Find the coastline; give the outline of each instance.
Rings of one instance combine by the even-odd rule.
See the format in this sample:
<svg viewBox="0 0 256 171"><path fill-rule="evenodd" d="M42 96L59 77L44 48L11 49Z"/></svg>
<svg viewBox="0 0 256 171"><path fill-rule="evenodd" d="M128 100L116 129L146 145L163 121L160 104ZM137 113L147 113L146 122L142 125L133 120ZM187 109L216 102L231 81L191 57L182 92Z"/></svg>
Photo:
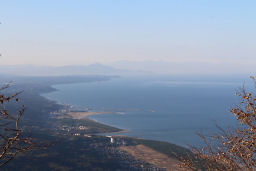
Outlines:
<svg viewBox="0 0 256 171"><path fill-rule="evenodd" d="M110 114L110 112L91 112L87 111L89 112L69 112L65 114L67 115L73 119L84 119L88 116L94 115L105 114Z"/></svg>
<svg viewBox="0 0 256 171"><path fill-rule="evenodd" d="M109 112L103 111L71 111L74 110L74 109L72 105L63 103L57 100L52 99L48 97L47 96L46 94L54 92L59 90L53 86L64 84L84 83L96 82L100 81L108 81L112 79L113 78L118 77L120 76L102 76L103 78L103 80L100 76L98 77L102 79L92 81L84 80L79 80L81 81L76 80L72 82L68 81L66 82L64 81L52 83L44 85L45 87L45 89L43 91L41 90L37 92L39 96L40 96L45 99L60 106L60 110L64 110L66 112L60 111L52 111L52 114L57 114L55 118L58 119L67 119L78 120L83 121L81 120L86 120L90 122L94 122L98 124L100 128L102 126L110 127L117 130L118 131L102 132L103 133L113 133L117 134L127 132L129 131L123 129L106 124L96 121L86 118L88 116L104 114L113 114L113 113L117 114L119 112L115 112L107 111Z"/></svg>
<svg viewBox="0 0 256 171"><path fill-rule="evenodd" d="M88 97L84 100L79 98L73 101L73 99L69 99L69 95L74 98L71 93L67 96L62 96L68 98L66 99L59 96L61 92L55 93L44 96L53 101L58 102L58 104L62 104L67 111L59 114L60 115L54 115L61 117L61 115L66 114L65 117L69 119L86 119L91 120L100 124L111 126L124 130L128 130L128 133L119 133L122 135L138 137L146 139L150 139L159 141L163 141L173 143L172 136L170 139L168 135L164 137L162 132L167 132L165 129L164 131L158 130L154 131L156 132L150 131L147 132L147 129L140 130L130 126L134 124L136 127L140 123L142 123L142 126L147 125L142 122L138 122L136 118L132 114L133 111L130 112L128 107L120 107L116 105L113 107L104 107L104 102L103 105L97 104L97 100L91 101L90 99L94 100L94 94L91 94L89 99ZM52 86L58 91L62 91L62 86ZM84 113L80 114L76 113L72 113L70 117L70 111L75 112L94 112L92 113ZM151 112L151 107L150 105L147 110L140 112L147 113ZM72 91L77 86L71 86L68 90ZM171 135L174 131L174 136L177 131L175 130L169 130ZM79 89L79 93L84 93L88 91L83 91ZM135 111L136 117L141 115L136 115L141 111ZM185 145L174 142L175 143L186 147L186 143ZM121 122L119 122L118 118L121 118ZM82 86L82 88L87 86L86 85ZM104 115L108 113L110 115ZM156 114L150 114L151 116ZM132 122L134 118L135 122ZM134 107L133 110L137 109ZM155 129L154 127L150 129ZM112 131L110 132L112 136ZM74 114L75 116L71 116ZM146 115L142 115L143 117ZM93 92L96 93L98 92Z"/></svg>
<svg viewBox="0 0 256 171"><path fill-rule="evenodd" d="M81 150L85 149L80 143L90 144L84 146L88 148L89 153L94 157L95 148L91 148L90 143L96 147L96 151L103 149L105 150L109 147L114 147L113 145L109 146L111 142L111 138L113 138L115 145L131 146L129 149L133 151L136 150L136 146L141 144L145 146L153 149L157 152L163 153L160 149L168 149L163 151L169 154L173 154L167 150L170 149L176 150L176 146L170 143L157 141L131 136L122 135L122 133L128 132L127 130L116 127L108 126L112 124L105 124L86 118L87 116L105 114L115 114L122 115L126 112L116 111L100 111L100 109L92 109L88 111L88 108L84 107L84 108L73 106L68 103L63 103L45 94L60 90L52 86L59 84L39 84L35 83L31 84L26 84L21 86L26 93L25 96L30 97L25 104L27 106L31 105L32 109L27 111L28 112L26 116L31 117L31 121L35 121L38 117L40 122L31 122L36 135L39 134L44 139L51 141L57 138L62 140L57 148L53 148L49 153L50 154L58 154L65 162L59 164L61 166L66 163L66 159L68 162L70 158L69 152L74 155L74 159L77 159L77 163L79 163L82 156ZM42 161L40 165L43 161L47 162L54 159L48 157L52 155L47 154L43 157L32 158ZM147 157L152 155L146 152L151 152L148 148L144 149L144 153ZM140 159L137 154L133 156L135 161ZM142 161L147 163L146 158L141 158ZM123 154L123 152L119 153L119 149L115 148L118 150L118 154ZM76 158L77 154L81 154L78 158ZM34 113L39 115L35 117ZM58 118L61 116L66 116L62 118ZM74 148L70 150L69 146ZM65 158L62 156L68 156ZM181 148L185 150L187 149Z"/></svg>
<svg viewBox="0 0 256 171"><path fill-rule="evenodd" d="M69 112L63 113L59 116L57 116L57 119L64 119L81 120L79 121L88 120L86 121L94 122L100 125L104 125L108 127L111 127L118 130L119 131L113 131L98 133L96 134L112 134L116 136L119 136L120 133L126 133L129 131L127 130L126 130L116 127L109 125L107 125L103 123L86 118L88 116L95 115L106 114L110 114L113 112L88 112L90 111L84 112L80 112L80 111L78 112Z"/></svg>
<svg viewBox="0 0 256 171"><path fill-rule="evenodd" d="M40 96L48 100L53 103L60 105L62 110L66 110L63 112L56 112L52 112L57 114L56 117L58 119L64 119L81 120L87 120L91 122L95 122L101 125L114 128L119 131L102 132L103 134L108 133L115 134L117 135L121 133L125 133L129 131L116 127L106 124L96 121L86 118L88 116L104 114L111 114L116 113L118 112L113 112L107 111L109 112L103 111L71 111L74 110L74 106L70 105L71 104L66 104L47 97L45 94L51 93L59 90L52 86L56 85L60 85L58 84L56 84L52 85L48 85L48 91L42 92L44 93L39 93Z"/></svg>

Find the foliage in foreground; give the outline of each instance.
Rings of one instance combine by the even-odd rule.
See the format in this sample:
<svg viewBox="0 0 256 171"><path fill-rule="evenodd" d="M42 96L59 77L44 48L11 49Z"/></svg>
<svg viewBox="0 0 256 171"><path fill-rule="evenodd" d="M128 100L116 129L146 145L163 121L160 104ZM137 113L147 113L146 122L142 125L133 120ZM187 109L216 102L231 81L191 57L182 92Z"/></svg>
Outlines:
<svg viewBox="0 0 256 171"><path fill-rule="evenodd" d="M205 143L205 147L199 149L195 147L191 147L191 150L194 154L194 158L181 158L182 163L181 167L193 170L214 170L218 171L229 170L247 170L251 171L256 170L256 97L252 92L248 92L243 87L237 95L241 98L241 102L235 107L230 111L236 118L240 122L241 126L240 126L235 129L223 129L217 126L220 131L220 133L208 137L201 135L199 135ZM251 77L254 82L256 89L256 82L254 78L255 77Z"/></svg>

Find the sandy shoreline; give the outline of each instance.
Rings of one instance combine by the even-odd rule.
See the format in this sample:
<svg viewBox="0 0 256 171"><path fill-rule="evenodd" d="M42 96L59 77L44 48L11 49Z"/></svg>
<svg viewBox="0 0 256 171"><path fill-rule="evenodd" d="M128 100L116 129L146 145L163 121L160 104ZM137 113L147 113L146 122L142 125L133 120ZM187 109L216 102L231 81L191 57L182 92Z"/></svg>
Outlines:
<svg viewBox="0 0 256 171"><path fill-rule="evenodd" d="M88 116L92 115L105 114L110 114L110 112L68 112L66 115L70 116L72 119L83 119Z"/></svg>
<svg viewBox="0 0 256 171"><path fill-rule="evenodd" d="M93 115L106 114L113 114L113 112L67 112L69 113L65 113L65 114L58 117L60 119L67 118L78 119L76 120L85 119L89 119L85 117ZM112 134L113 134L116 136L121 133L125 133L129 131L117 128L118 129L121 131L112 132L108 132ZM106 126L110 126L112 125L108 125ZM118 134L116 135L114 134Z"/></svg>

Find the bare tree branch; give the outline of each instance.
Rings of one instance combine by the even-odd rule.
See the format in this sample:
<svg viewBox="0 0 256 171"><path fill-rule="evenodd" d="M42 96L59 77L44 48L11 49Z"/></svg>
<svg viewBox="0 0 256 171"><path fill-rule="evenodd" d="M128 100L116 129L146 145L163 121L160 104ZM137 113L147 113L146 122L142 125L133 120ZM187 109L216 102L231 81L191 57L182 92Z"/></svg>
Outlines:
<svg viewBox="0 0 256 171"><path fill-rule="evenodd" d="M24 104L21 108L15 115L10 114L8 110L6 109L5 108L5 103L7 103L13 100L17 102L19 101L18 97L17 97L21 92L15 93L6 97L1 91L8 89L10 87L10 83L9 83L1 87L0 88L0 104L1 104L0 109L0 167L4 165L14 158L17 154L31 149L34 145L31 138L25 138L24 139L22 130L19 125L20 121L21 118L24 113L25 109Z"/></svg>
<svg viewBox="0 0 256 171"><path fill-rule="evenodd" d="M205 147L201 149L194 147L190 147L195 157L189 157L180 159L182 162L181 167L185 168L189 168L192 170L211 170L222 171L227 170L231 171L236 170L246 170L251 171L256 170L256 96L252 92L248 92L243 86L237 94L241 100L240 104L235 107L230 111L236 118L240 124L239 128L234 129L228 128L229 129L224 129L217 125L216 126L221 132L208 137L200 134L199 135L204 142L205 143ZM254 78L255 77L251 77L254 83L256 89L256 82ZM195 163L195 158L201 164Z"/></svg>

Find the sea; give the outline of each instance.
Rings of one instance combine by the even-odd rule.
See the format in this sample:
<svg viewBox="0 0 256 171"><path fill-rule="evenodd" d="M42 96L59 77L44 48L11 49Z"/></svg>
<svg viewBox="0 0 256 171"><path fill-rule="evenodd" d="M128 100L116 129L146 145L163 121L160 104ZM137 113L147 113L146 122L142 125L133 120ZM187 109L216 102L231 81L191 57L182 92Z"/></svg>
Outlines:
<svg viewBox="0 0 256 171"><path fill-rule="evenodd" d="M126 130L128 132L118 133L123 135L155 140L164 141L183 146L192 145L196 146L202 144L201 138L196 134L199 133L207 135L218 132L216 124L224 128L237 126L237 122L233 115L229 112L231 108L239 103L239 99L235 94L243 84L243 82L235 81L214 81L210 79L203 81L199 79L195 80L178 80L165 78L159 79L156 77L124 77L113 78L108 81L100 81L87 83L62 84L53 86L57 91L51 92L43 95L44 97L62 104L69 104L81 108L87 108L91 111L109 112L109 114L92 115L87 117L92 120Z"/></svg>

